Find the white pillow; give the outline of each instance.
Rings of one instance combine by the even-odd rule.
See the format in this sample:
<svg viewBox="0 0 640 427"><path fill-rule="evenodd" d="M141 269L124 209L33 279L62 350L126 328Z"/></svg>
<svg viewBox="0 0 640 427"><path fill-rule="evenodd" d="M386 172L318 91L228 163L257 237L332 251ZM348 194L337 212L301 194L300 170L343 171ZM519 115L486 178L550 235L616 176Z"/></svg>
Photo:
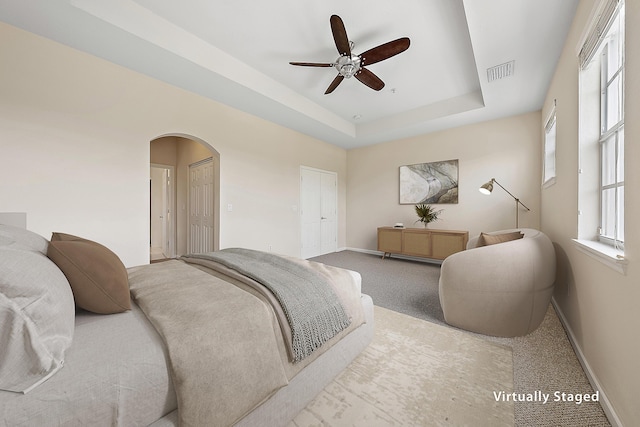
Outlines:
<svg viewBox="0 0 640 427"><path fill-rule="evenodd" d="M0 349L0 389L26 393L47 379L61 368L64 362L64 354L71 344L74 330L75 306L72 291L66 278L53 262L40 252L37 237L26 235L26 243L20 239L10 243L5 233L0 240ZM29 242L37 242L30 250L22 249L29 246Z"/></svg>
<svg viewBox="0 0 640 427"><path fill-rule="evenodd" d="M0 247L15 249L26 250L34 252L39 252L46 256L48 245L48 240L36 233L16 227L0 224Z"/></svg>

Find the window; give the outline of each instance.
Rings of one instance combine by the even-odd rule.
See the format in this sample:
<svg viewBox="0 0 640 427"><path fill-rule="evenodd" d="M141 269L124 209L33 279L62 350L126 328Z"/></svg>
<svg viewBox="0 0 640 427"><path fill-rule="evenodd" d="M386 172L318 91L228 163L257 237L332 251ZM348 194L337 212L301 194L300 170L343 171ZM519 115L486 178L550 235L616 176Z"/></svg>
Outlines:
<svg viewBox="0 0 640 427"><path fill-rule="evenodd" d="M600 127L600 159L601 167L600 190L601 207L599 236L601 241L623 248L624 236L624 110L623 105L624 71L624 6L622 5L603 42L601 57L601 97L600 110L601 116Z"/></svg>
<svg viewBox="0 0 640 427"><path fill-rule="evenodd" d="M543 182L543 187L545 188L551 185L555 182L556 172L556 116L555 105L552 112L546 123L545 128L544 153Z"/></svg>
<svg viewBox="0 0 640 427"><path fill-rule="evenodd" d="M580 181L579 207L580 211L579 232L579 239L593 240L613 247L620 255L624 247L624 77L624 0L604 0L602 9L598 19L588 35L579 55L581 68L580 77Z"/></svg>
<svg viewBox="0 0 640 427"><path fill-rule="evenodd" d="M579 53L580 72L579 77L579 128L578 235L575 241L579 250L619 272L625 275L628 261L624 256L624 196L625 191L624 168L624 31L625 14L624 0L601 0L596 3L596 18L587 32Z"/></svg>

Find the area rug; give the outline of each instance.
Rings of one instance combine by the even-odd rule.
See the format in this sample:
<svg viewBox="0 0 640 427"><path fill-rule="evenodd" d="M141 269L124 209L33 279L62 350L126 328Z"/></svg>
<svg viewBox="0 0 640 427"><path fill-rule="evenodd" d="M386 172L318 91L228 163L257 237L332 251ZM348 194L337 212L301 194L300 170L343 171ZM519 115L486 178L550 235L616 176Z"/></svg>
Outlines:
<svg viewBox="0 0 640 427"><path fill-rule="evenodd" d="M290 423L288 427L329 426L458 426L514 426L514 405L506 396L513 393L513 368L511 348L480 339L465 333L376 306L375 311L375 336L368 348L331 383Z"/></svg>

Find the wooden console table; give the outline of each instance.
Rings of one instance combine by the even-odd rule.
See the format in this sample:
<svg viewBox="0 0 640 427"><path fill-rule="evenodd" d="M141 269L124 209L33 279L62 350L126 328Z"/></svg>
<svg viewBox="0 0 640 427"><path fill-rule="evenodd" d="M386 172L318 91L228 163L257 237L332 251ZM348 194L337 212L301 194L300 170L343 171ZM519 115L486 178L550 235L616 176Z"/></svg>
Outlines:
<svg viewBox="0 0 640 427"><path fill-rule="evenodd" d="M399 254L441 260L454 253L465 250L468 240L468 231L448 230L444 230L424 228L409 228L379 227L377 232L378 234L378 251L383 252L383 260L388 254L389 258L393 254Z"/></svg>

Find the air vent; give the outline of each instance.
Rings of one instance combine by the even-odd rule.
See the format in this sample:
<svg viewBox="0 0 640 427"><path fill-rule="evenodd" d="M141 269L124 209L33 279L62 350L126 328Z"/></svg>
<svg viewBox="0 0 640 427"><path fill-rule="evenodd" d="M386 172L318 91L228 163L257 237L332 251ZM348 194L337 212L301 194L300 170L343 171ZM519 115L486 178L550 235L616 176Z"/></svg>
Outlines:
<svg viewBox="0 0 640 427"><path fill-rule="evenodd" d="M487 69L487 78L488 82L490 82L508 77L512 75L514 71L514 61L509 61L511 62L504 63Z"/></svg>

